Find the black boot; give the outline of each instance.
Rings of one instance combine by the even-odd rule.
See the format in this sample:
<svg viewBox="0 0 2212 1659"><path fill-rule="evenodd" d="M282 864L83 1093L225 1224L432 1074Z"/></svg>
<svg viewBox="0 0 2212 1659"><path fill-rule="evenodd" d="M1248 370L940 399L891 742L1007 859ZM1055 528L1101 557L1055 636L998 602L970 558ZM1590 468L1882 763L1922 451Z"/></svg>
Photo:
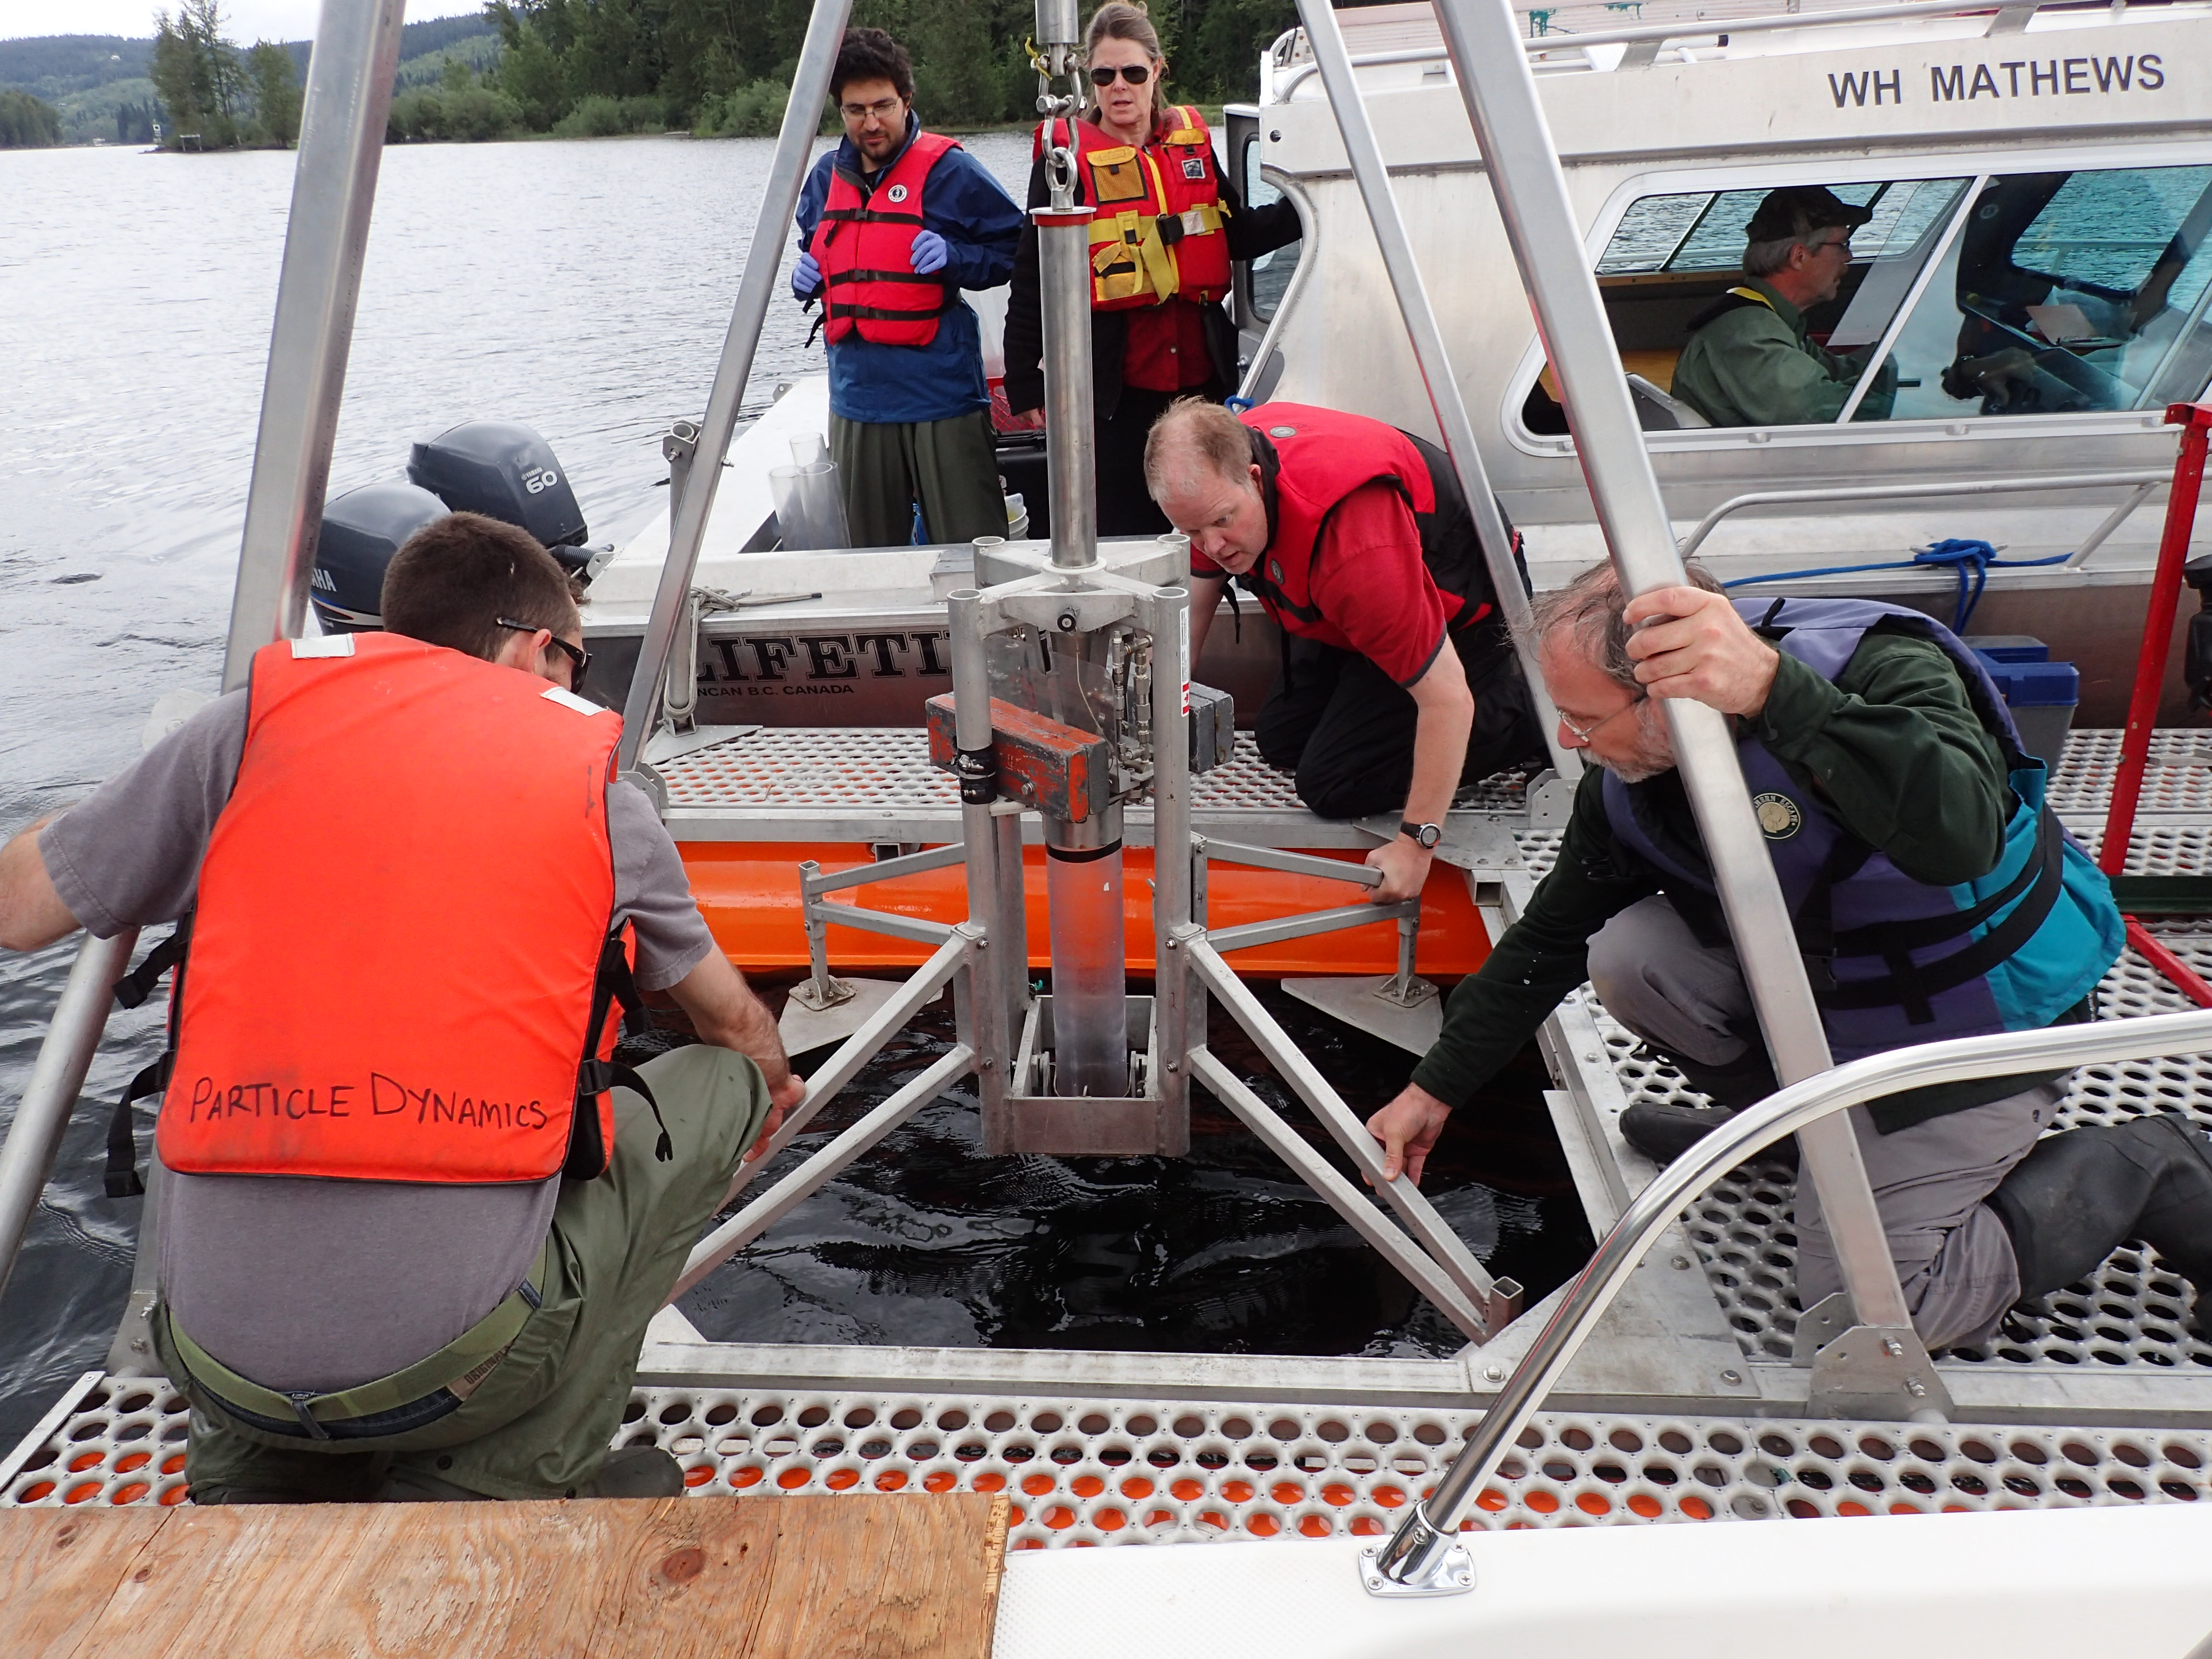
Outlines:
<svg viewBox="0 0 2212 1659"><path fill-rule="evenodd" d="M1742 1056L1723 1066L1710 1065L1644 1048L1678 1069L1688 1083L1714 1103L1704 1108L1670 1102L1637 1102L1624 1110L1620 1121L1623 1137L1635 1148L1663 1167L1743 1109L1768 1097L1778 1088L1764 1047L1755 1033ZM1797 1158L1794 1136L1770 1147L1761 1155L1795 1166Z"/></svg>
<svg viewBox="0 0 2212 1659"><path fill-rule="evenodd" d="M2162 1115L2137 1120L2114 1133L2127 1139L2131 1153L2158 1168L2157 1183L2137 1223L2136 1233L2168 1264L2189 1280L2197 1293L2191 1326L2200 1334L2212 1334L2212 1137L2179 1115Z"/></svg>
<svg viewBox="0 0 2212 1659"><path fill-rule="evenodd" d="M2123 1242L2131 1237L2157 1183L2156 1171L2142 1167L2124 1130L2098 1126L2042 1138L1984 1200L2004 1224L2012 1239L2023 1301L2048 1294L2087 1277Z"/></svg>

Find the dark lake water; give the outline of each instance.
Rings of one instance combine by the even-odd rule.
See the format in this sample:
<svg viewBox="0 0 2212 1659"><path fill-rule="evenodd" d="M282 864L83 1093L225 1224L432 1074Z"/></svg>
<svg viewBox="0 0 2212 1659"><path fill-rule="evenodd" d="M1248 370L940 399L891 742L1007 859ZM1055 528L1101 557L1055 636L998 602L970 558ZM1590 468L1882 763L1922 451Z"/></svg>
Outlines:
<svg viewBox="0 0 2212 1659"><path fill-rule="evenodd" d="M175 158L72 149L0 154L0 837L66 803L128 762L153 701L176 686L213 690L218 678L291 179L291 159L270 153ZM1189 1160L981 1159L972 1109L951 1096L926 1111L686 1302L709 1335L756 1340L1380 1353L1449 1352L1457 1340L1225 1114L1203 1101ZM663 505L658 434L702 410L772 145L656 139L397 149L386 155L332 473L333 492L398 472L409 440L476 416L526 421L562 457L596 536L625 534ZM159 1048L158 1009L114 1018L0 1315L0 1450L39 1418L69 1378L101 1362L128 1280L138 1203L100 1195L105 1104ZM1431 1169L1440 1205L1492 1266L1542 1293L1580 1265L1589 1243L1540 1103L1541 1067L1527 1057L1480 1112L1463 1112ZM76 945L0 957L0 1124L11 1115ZM1411 1057L1322 1023L1269 992L1356 1107L1370 1110L1403 1083ZM773 306L747 402L764 405L778 381L820 368L795 306ZM826 1116L825 1136L885 1094L946 1040L925 1023ZM1026 137L1000 133L969 145L1018 194L1029 163ZM1216 1015L1217 1048L1252 1077L1263 1068L1229 1042Z"/></svg>

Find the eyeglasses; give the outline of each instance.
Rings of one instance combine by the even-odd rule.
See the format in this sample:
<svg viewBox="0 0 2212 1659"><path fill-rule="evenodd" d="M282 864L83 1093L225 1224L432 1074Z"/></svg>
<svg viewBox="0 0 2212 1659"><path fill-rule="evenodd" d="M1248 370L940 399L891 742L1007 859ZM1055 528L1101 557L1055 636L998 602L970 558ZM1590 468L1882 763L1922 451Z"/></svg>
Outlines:
<svg viewBox="0 0 2212 1659"><path fill-rule="evenodd" d="M1848 254L1853 234L1847 229L1840 237L1831 238L1808 245L1814 252L1832 249L1840 250Z"/></svg>
<svg viewBox="0 0 2212 1659"><path fill-rule="evenodd" d="M1133 87L1145 85L1152 75L1150 66L1142 64L1115 67L1110 66L1094 66L1089 70L1089 77L1093 85L1102 88L1112 85L1117 76Z"/></svg>
<svg viewBox="0 0 2212 1659"><path fill-rule="evenodd" d="M887 118L898 111L902 100L892 98L866 105L854 104L843 104L840 106L842 114L847 120L861 121L871 116Z"/></svg>
<svg viewBox="0 0 2212 1659"><path fill-rule="evenodd" d="M1578 724L1562 713L1559 717L1560 726L1573 737L1578 745L1587 746L1595 732L1613 720L1643 704L1648 699L1648 693L1641 693L1620 708L1586 724Z"/></svg>
<svg viewBox="0 0 2212 1659"><path fill-rule="evenodd" d="M591 653L562 639L549 629L542 630L539 625L501 617L495 619L495 625L502 629L526 633L549 632L548 645L567 656L571 663L569 689L572 692L580 690L586 679L592 659Z"/></svg>

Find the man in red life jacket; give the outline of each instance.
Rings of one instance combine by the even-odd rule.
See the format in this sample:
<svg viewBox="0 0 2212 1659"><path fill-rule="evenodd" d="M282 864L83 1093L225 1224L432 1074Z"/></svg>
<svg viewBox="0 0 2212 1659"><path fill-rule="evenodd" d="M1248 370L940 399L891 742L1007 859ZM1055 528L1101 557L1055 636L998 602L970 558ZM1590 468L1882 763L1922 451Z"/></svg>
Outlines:
<svg viewBox="0 0 2212 1659"><path fill-rule="evenodd" d="M191 930L172 995L170 1071L156 1133L163 1169L155 1351L194 1408L185 1473L198 1503L680 1494L681 1469L653 1448L610 1454L646 1329L743 1158L803 1094L767 1013L707 932L675 848L643 793L611 776L618 715L577 695L587 662L568 578L540 545L514 526L459 513L424 527L395 555L381 591L386 631L276 643L256 656L250 687L216 700L83 801L0 848L0 948L33 950L83 926L98 935L184 918ZM670 994L704 1040L629 1069L613 1063L612 1015L639 990Z"/></svg>
<svg viewBox="0 0 2212 1659"><path fill-rule="evenodd" d="M804 305L821 301L830 378L830 451L839 470L854 546L902 545L912 540L917 508L925 540L945 544L1006 533L1006 519L991 432L978 321L958 293L999 287L1010 278L1023 216L997 180L953 140L922 131L910 107L914 82L908 53L881 29L848 29L831 79L846 137L809 174L797 211L799 252L792 289Z"/></svg>
<svg viewBox="0 0 2212 1659"><path fill-rule="evenodd" d="M1401 833L1367 858L1385 877L1370 897L1387 903L1419 892L1455 792L1543 749L1516 657L1501 622L1473 522L1444 453L1376 420L1305 406L1271 403L1234 416L1220 406L1190 398L1172 405L1152 427L1144 463L1149 491L1173 524L1191 537L1191 660L1196 664L1229 580L1251 590L1285 632L1284 677L1258 714L1255 732L1263 759L1295 773L1298 797L1325 817L1398 812Z"/></svg>

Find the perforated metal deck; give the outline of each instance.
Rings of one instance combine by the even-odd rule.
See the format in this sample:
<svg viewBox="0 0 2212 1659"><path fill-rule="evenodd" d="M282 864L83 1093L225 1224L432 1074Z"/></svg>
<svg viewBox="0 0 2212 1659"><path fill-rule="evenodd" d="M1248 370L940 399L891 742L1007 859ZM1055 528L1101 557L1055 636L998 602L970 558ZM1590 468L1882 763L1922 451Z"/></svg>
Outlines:
<svg viewBox="0 0 2212 1659"><path fill-rule="evenodd" d="M927 1491L1007 1492L1014 1502L1011 1548L1255 1538L1382 1535L1437 1479L1477 1419L1474 1412L1171 1401L661 1388L635 1390L615 1444L659 1444L678 1457L692 1494ZM1479 1500L1468 1529L1948 1512L2199 1501L2207 1496L2212 1435L2036 1427L1897 1426L1567 1413L1539 1416ZM0 1504L35 1505L173 1504L185 1501L183 1402L163 1383L90 1375L71 1391L19 1464L0 1467Z"/></svg>
<svg viewBox="0 0 2212 1659"><path fill-rule="evenodd" d="M945 839L957 835L958 798L950 775L929 765L927 733L916 728L752 728L655 764L667 790L667 822L678 840L803 839L899 833L897 839ZM1250 733L1239 733L1231 761L1193 779L1192 811L1200 827L1217 835L1251 836L1268 843L1310 847L1372 844L1352 826L1322 819L1306 810L1295 793L1291 775L1263 762ZM1455 814L1514 816L1525 813L1528 773L1504 772L1461 793ZM1149 808L1131 810L1129 822L1149 837Z"/></svg>

